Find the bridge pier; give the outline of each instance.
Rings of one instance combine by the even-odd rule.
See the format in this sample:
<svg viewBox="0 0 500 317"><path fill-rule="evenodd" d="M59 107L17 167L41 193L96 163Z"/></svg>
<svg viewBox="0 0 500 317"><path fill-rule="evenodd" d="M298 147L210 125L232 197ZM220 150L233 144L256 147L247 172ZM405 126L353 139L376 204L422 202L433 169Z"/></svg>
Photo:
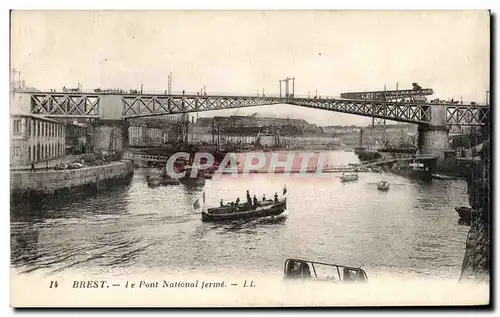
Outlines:
<svg viewBox="0 0 500 317"><path fill-rule="evenodd" d="M420 124L418 127L418 147L421 155L434 155L440 160L444 159L444 152L449 149L449 129L446 123L446 107L439 105L430 105L431 115L430 124Z"/></svg>
<svg viewBox="0 0 500 317"><path fill-rule="evenodd" d="M449 129L445 126L418 126L418 145L419 151L421 155L433 155L440 159L444 159L444 152L449 149L449 145L448 136Z"/></svg>
<svg viewBox="0 0 500 317"><path fill-rule="evenodd" d="M106 120L100 119L92 123L92 143L94 151L101 151L110 154L118 152L123 152L128 146L128 122L125 120Z"/></svg>

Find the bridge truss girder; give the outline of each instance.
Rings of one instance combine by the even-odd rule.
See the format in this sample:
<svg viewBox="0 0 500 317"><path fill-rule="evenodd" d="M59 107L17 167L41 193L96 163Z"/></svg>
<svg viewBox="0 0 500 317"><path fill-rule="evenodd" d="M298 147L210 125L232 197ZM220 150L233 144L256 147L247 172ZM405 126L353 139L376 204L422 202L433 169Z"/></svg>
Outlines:
<svg viewBox="0 0 500 317"><path fill-rule="evenodd" d="M127 118L142 117L182 113L281 104L288 104L364 116L381 119L418 124L429 124L431 120L431 106L437 106L446 107L446 125L483 125L490 121L490 110L488 106L472 105L432 105L427 103L362 100L328 99L293 98L241 96L172 95L121 95L122 103L122 117ZM31 113L50 117L83 118L101 118L100 109L102 103L101 94L39 92L31 94Z"/></svg>
<svg viewBox="0 0 500 317"><path fill-rule="evenodd" d="M343 100L337 99L300 99L294 98L286 103L300 106L333 111L364 116L410 123L429 123L431 114L430 107L427 105L408 103L403 103L376 101Z"/></svg>
<svg viewBox="0 0 500 317"><path fill-rule="evenodd" d="M48 93L46 94L35 94L31 95L31 114L36 114L50 117L95 118L101 117L99 108L100 104L100 95L72 94L66 94Z"/></svg>
<svg viewBox="0 0 500 317"><path fill-rule="evenodd" d="M471 105L456 105L452 106L448 105L446 107L446 123L449 125L474 126L479 125L485 125L490 119L490 107Z"/></svg>
<svg viewBox="0 0 500 317"><path fill-rule="evenodd" d="M133 118L180 113L195 112L226 109L280 104L284 103L283 98L261 97L245 97L223 96L183 96L171 95L165 96L161 95L157 96L153 95L141 96L122 96L123 108L122 116L125 118Z"/></svg>

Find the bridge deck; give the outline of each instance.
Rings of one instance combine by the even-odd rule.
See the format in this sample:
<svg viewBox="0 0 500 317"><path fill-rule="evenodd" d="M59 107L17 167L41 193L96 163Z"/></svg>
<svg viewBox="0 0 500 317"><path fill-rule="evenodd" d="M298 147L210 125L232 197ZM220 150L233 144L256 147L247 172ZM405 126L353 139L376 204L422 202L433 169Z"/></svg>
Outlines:
<svg viewBox="0 0 500 317"><path fill-rule="evenodd" d="M437 156L433 155L420 155L416 156L408 157L401 158L387 159L379 161L360 165L359 167L369 167L386 164L389 163L396 162L420 160L430 160L437 159Z"/></svg>
<svg viewBox="0 0 500 317"><path fill-rule="evenodd" d="M334 98L290 98L270 96L262 97L257 96L199 95L134 94L82 93L35 92L37 93L22 93L30 95L31 113L53 117L63 117L106 118L103 114L103 108L114 107L122 107L116 112L121 114L121 118L133 118L226 109L271 105L287 104L325 110L403 122L419 124L427 124L431 122L431 106L439 106L446 107L446 123L454 125L482 125L489 117L489 107L478 105L460 105L436 104L412 102L401 102L358 100ZM115 96L114 102L104 102L105 96Z"/></svg>

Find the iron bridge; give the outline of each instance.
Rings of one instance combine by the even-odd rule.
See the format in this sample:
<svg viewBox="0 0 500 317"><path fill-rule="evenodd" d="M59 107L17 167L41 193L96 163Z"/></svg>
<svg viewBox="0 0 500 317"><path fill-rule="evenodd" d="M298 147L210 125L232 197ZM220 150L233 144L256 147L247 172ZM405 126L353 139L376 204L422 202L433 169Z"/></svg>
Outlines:
<svg viewBox="0 0 500 317"><path fill-rule="evenodd" d="M123 119L216 110L271 105L286 104L377 118L409 123L422 124L429 124L431 120L431 108L434 104L413 102L400 102L369 100L358 100L334 98L315 98L273 97L243 96L205 95L127 94L118 95L122 105L104 105L102 96L110 94L102 93L95 93L89 94L81 93L37 92L31 93L31 113L51 117L82 118L102 118L101 107L122 107L121 114ZM490 110L489 106L475 105L437 104L433 106L446 107L446 125L484 125L489 119Z"/></svg>

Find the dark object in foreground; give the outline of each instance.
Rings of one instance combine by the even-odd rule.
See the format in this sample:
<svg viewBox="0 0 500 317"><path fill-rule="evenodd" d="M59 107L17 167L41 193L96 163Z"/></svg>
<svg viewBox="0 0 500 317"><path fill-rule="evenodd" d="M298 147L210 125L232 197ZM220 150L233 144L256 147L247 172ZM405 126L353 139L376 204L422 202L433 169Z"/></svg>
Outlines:
<svg viewBox="0 0 500 317"><path fill-rule="evenodd" d="M284 267L284 277L287 279L309 279L317 281L327 281L335 283L368 283L368 278L366 272L360 268L351 267L339 265L296 259L286 259ZM320 277L321 273L328 274Z"/></svg>
<svg viewBox="0 0 500 317"><path fill-rule="evenodd" d="M460 216L460 220L466 223L470 223L472 219L473 214L477 214L477 211L473 210L469 207L467 207L461 206L463 207L456 207L455 209L459 215Z"/></svg>
<svg viewBox="0 0 500 317"><path fill-rule="evenodd" d="M268 200L260 203L256 206L245 203L239 206L226 206L214 208L210 208L206 211L202 211L202 221L219 221L236 220L256 218L272 216L277 216L283 213L287 209L286 199L276 201Z"/></svg>

